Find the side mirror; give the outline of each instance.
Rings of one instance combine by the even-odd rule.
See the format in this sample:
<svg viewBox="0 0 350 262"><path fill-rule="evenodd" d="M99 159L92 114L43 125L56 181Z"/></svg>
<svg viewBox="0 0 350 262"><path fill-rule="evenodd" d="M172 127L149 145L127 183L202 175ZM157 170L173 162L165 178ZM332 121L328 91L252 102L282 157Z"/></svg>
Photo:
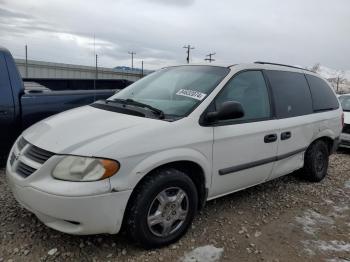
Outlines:
<svg viewBox="0 0 350 262"><path fill-rule="evenodd" d="M216 112L211 112L207 113L206 118L205 116L206 121L210 122L214 122L220 120L227 120L240 118L244 116L244 111L242 106L239 102L231 101L225 101Z"/></svg>

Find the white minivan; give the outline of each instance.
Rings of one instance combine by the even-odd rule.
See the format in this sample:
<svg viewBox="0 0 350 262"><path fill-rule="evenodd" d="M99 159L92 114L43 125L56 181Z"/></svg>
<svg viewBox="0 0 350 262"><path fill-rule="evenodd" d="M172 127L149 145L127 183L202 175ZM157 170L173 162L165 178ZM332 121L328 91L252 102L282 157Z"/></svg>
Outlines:
<svg viewBox="0 0 350 262"><path fill-rule="evenodd" d="M106 100L68 111L46 119L27 129L17 140L10 153L6 169L8 182L17 201L33 213L46 225L57 230L71 234L117 233L123 228L138 243L147 248L157 247L169 244L179 239L189 227L197 211L209 200L271 180L302 168L304 177L311 181L320 181L326 176L329 156L338 145L342 127L342 110L333 91L327 82L314 73L295 67L263 62L225 67L205 65L189 65L164 68L138 81Z"/></svg>

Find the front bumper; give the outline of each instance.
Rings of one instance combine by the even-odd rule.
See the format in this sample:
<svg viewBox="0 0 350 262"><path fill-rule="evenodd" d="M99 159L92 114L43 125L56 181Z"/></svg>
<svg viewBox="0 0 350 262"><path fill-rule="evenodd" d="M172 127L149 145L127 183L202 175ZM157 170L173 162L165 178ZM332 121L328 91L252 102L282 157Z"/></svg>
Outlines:
<svg viewBox="0 0 350 262"><path fill-rule="evenodd" d="M20 204L33 213L47 226L54 229L65 233L83 235L91 234L108 233L113 234L118 233L121 227L126 206L129 198L131 194L131 190L87 196L65 196L47 193L30 186L23 186L16 183L16 175L12 171L8 164L6 170L7 180L15 198Z"/></svg>
<svg viewBox="0 0 350 262"><path fill-rule="evenodd" d="M339 146L342 147L350 148L350 134L344 133L342 133L340 137L340 142Z"/></svg>

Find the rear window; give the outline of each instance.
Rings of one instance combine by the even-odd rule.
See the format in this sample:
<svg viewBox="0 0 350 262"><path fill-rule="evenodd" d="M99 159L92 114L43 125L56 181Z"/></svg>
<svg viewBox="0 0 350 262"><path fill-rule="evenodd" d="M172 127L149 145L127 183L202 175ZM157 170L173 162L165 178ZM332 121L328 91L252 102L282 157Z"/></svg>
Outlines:
<svg viewBox="0 0 350 262"><path fill-rule="evenodd" d="M309 87L304 75L304 74L292 72L283 71L267 70L266 73L272 88L276 112L276 116L279 118L283 118L299 116L309 114L313 112L311 95Z"/></svg>
<svg viewBox="0 0 350 262"><path fill-rule="evenodd" d="M306 77L309 84L312 96L313 103L313 107L315 111L320 111L331 110L339 108L339 104L337 99L330 87L323 79L310 75L306 74Z"/></svg>

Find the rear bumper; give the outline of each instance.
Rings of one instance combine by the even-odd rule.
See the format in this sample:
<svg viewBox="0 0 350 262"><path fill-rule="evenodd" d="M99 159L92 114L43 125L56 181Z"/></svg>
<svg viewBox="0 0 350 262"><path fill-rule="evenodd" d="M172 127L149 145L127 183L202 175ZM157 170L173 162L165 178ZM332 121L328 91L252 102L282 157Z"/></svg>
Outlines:
<svg viewBox="0 0 350 262"><path fill-rule="evenodd" d="M339 146L342 147L350 148L350 134L344 133L342 133L340 137L340 141Z"/></svg>
<svg viewBox="0 0 350 262"><path fill-rule="evenodd" d="M47 193L31 187L17 185L11 177L11 171L7 168L7 179L14 196L19 203L31 212L35 214L43 223L49 227L62 232L81 235L105 233L113 234L118 233L121 227L126 206L129 198L131 194L131 190L90 196L74 197L61 196Z"/></svg>

